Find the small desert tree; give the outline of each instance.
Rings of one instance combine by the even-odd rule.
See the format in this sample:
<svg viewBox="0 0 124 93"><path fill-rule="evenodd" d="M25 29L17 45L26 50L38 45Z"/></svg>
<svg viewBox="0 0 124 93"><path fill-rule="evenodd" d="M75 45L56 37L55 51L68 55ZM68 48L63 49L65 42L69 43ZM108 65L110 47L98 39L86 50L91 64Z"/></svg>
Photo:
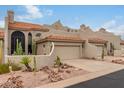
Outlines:
<svg viewBox="0 0 124 93"><path fill-rule="evenodd" d="M27 71L32 71L32 69L29 65L30 62L31 64L31 59L30 58L26 56L27 57L23 57L20 63L25 65L27 69Z"/></svg>

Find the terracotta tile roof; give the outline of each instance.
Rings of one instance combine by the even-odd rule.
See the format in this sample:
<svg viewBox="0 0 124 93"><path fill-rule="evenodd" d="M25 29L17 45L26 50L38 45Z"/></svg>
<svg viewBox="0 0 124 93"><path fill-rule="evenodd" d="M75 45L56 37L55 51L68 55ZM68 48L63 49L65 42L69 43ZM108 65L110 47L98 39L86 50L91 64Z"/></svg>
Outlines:
<svg viewBox="0 0 124 93"><path fill-rule="evenodd" d="M0 29L0 39L3 39L4 37L4 31Z"/></svg>
<svg viewBox="0 0 124 93"><path fill-rule="evenodd" d="M107 43L108 41L98 38L89 38L88 41L90 43L103 44Z"/></svg>
<svg viewBox="0 0 124 93"><path fill-rule="evenodd" d="M41 31L46 32L50 30L41 25L37 24L28 23L22 22L17 22L15 21L14 23L10 23L8 24L8 28L11 30L18 30L31 31L31 30L34 31Z"/></svg>
<svg viewBox="0 0 124 93"><path fill-rule="evenodd" d="M51 35L49 36L48 36L45 38L41 40L37 41L37 43L39 43L47 41L55 41L58 42L56 41L63 42L85 42L85 40L83 40L79 37L75 36L70 36L56 35Z"/></svg>
<svg viewBox="0 0 124 93"><path fill-rule="evenodd" d="M120 45L124 45L124 40L121 40Z"/></svg>

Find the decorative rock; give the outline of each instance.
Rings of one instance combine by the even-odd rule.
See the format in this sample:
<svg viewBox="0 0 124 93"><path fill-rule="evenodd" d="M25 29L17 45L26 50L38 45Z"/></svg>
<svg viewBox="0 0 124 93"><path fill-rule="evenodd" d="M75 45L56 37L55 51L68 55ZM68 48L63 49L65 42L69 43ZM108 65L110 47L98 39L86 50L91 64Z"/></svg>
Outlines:
<svg viewBox="0 0 124 93"><path fill-rule="evenodd" d="M0 85L1 88L23 88L22 82L23 83L21 80L18 79L22 76L15 76L17 77L12 77L8 78L8 79L5 83Z"/></svg>
<svg viewBox="0 0 124 93"><path fill-rule="evenodd" d="M65 70L67 71L65 72L70 74L72 72L69 70Z"/></svg>

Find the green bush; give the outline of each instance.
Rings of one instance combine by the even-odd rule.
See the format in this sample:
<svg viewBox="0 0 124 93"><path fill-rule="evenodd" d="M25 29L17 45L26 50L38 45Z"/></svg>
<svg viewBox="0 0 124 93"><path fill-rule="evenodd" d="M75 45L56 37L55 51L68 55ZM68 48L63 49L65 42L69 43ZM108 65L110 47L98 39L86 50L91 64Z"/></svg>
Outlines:
<svg viewBox="0 0 124 93"><path fill-rule="evenodd" d="M9 65L7 64L0 64L0 74L9 73Z"/></svg>
<svg viewBox="0 0 124 93"><path fill-rule="evenodd" d="M58 66L58 67L62 65L62 63L59 56L56 57L58 58L56 58L54 66Z"/></svg>
<svg viewBox="0 0 124 93"><path fill-rule="evenodd" d="M0 74L9 73L9 64L7 63L5 64L0 64ZM12 66L12 70L15 71L21 70L21 66L20 68L17 64L12 63L11 66Z"/></svg>

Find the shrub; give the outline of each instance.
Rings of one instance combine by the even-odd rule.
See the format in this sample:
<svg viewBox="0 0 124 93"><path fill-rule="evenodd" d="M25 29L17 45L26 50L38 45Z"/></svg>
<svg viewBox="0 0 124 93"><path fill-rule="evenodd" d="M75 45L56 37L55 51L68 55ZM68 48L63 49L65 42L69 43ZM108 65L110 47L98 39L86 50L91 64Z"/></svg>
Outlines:
<svg viewBox="0 0 124 93"><path fill-rule="evenodd" d="M9 64L7 63L5 64L0 64L0 74L9 73ZM11 66L12 66L12 70L15 71L21 70L21 66L20 68L17 64L12 63Z"/></svg>
<svg viewBox="0 0 124 93"><path fill-rule="evenodd" d="M13 72L14 71L18 71L22 69L20 68L22 67L18 66L18 64L11 64Z"/></svg>
<svg viewBox="0 0 124 93"><path fill-rule="evenodd" d="M54 66L58 66L58 67L62 65L61 60L60 62L60 57L58 55L57 58L56 58Z"/></svg>
<svg viewBox="0 0 124 93"><path fill-rule="evenodd" d="M29 65L29 64L31 61L32 60L28 57L23 57L20 63L25 65L25 66L27 69L27 71L32 71L32 69Z"/></svg>
<svg viewBox="0 0 124 93"><path fill-rule="evenodd" d="M0 64L0 74L9 73L9 65L7 64Z"/></svg>

